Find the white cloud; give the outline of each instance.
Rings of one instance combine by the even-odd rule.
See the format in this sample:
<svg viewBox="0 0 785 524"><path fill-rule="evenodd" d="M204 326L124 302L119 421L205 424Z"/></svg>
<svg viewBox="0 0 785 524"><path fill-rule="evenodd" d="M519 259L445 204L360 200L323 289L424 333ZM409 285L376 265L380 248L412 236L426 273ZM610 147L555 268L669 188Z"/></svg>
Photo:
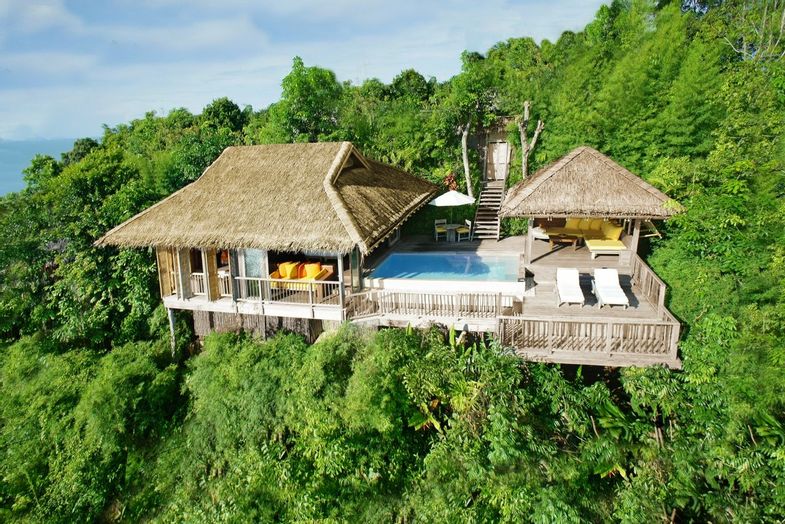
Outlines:
<svg viewBox="0 0 785 524"><path fill-rule="evenodd" d="M67 9L62 0L0 0L0 18L5 26L27 33L31 33L54 28L62 28L74 31L81 29L83 25L81 20Z"/></svg>
<svg viewBox="0 0 785 524"><path fill-rule="evenodd" d="M92 69L97 65L97 57L93 55L55 51L47 51L43 52L21 52L0 54L0 68L10 72L11 74L28 73L39 75L55 76L65 74L83 73Z"/></svg>
<svg viewBox="0 0 785 524"><path fill-rule="evenodd" d="M181 51L194 51L218 48L222 49L234 46L251 46L255 47L265 45L268 40L266 33L256 26L248 16L231 18L206 20L187 25L153 26L106 26L88 29L89 33L115 43L144 46L160 50Z"/></svg>
<svg viewBox="0 0 785 524"><path fill-rule="evenodd" d="M177 59L163 60L157 55L154 59L131 64L104 58L99 62L86 55L29 56L30 62L44 71L47 60L60 61L79 71L78 82L69 84L53 79L49 86L32 89L0 89L0 138L22 138L33 136L67 137L99 135L101 123L114 125L142 116L148 110L166 111L182 105L197 113L213 99L226 95L241 105L251 104L256 108L265 106L280 97L280 82L290 69L292 56L302 56L307 65L317 65L334 70L340 80L360 81L373 76L387 82L402 70L410 67L443 81L459 71L461 50L469 49L483 52L498 41L521 36L556 39L562 30L582 28L600 5L600 0L534 1L522 6L511 5L505 0L493 0L483 4L466 1L448 8L442 3L419 10L426 15L407 25L392 17L383 30L370 30L354 23L357 19L343 20L353 29L337 37L333 34L283 42L268 38L263 28L254 25L250 12L235 7L244 0L224 0L225 12L236 12L231 19L223 18L168 28L102 26L84 29L102 40L111 38L127 47L140 45L183 52ZM293 8L314 5L302 0ZM340 5L350 4L349 0L339 0ZM22 60L12 55L9 60Z"/></svg>

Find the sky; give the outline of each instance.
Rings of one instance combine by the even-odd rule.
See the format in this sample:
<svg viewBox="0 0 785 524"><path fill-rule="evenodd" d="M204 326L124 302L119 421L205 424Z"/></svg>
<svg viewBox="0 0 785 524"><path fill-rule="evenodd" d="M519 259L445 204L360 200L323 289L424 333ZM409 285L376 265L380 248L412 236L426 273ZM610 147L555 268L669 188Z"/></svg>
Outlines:
<svg viewBox="0 0 785 524"><path fill-rule="evenodd" d="M301 56L306 64L333 69L339 80L357 83L374 76L387 83L403 69L414 68L425 76L445 80L459 71L462 50L485 51L497 42L512 37L528 36L555 41L564 30L581 30L601 5L602 0L430 0L256 0L0 0L0 140L100 136L102 125L115 126L153 111L163 114L182 106L196 113L217 97L227 96L240 105L260 109L279 99L281 79L289 72L293 56Z"/></svg>

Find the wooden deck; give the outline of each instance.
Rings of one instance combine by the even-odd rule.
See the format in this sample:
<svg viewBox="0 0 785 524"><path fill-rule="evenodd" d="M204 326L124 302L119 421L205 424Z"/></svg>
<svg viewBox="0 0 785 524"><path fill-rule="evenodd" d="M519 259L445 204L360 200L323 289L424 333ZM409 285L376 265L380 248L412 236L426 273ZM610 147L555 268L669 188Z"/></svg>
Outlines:
<svg viewBox="0 0 785 524"><path fill-rule="evenodd" d="M460 299L446 295L438 297L416 293L374 292L363 296L363 314L349 307L347 317L389 326L422 325L429 322L484 331L494 331L502 344L512 348L525 359L545 362L615 366L663 364L675 368L681 367L677 352L680 324L664 306L666 286L637 255L630 254L627 264L622 264L618 255L600 255L594 260L585 246L556 245L552 249L547 241L535 240L532 246L532 259L528 264L522 259L518 277L531 283L522 299L501 295L496 308L461 309L457 304L482 299L465 295ZM389 252L456 251L520 255L525 252L526 237L511 237L500 241L488 240L469 242L435 242L429 237L414 237L402 241L393 248L368 260L368 267L372 267ZM631 304L628 308L606 306L600 309L591 290L591 279L595 268L616 268L620 276L620 283ZM555 277L557 267L577 268L580 273L580 283L587 302L583 305L558 305L555 290Z"/></svg>
<svg viewBox="0 0 785 524"><path fill-rule="evenodd" d="M558 363L621 366L663 364L673 368L681 366L676 352L681 325L665 307L666 286L637 255L630 255L627 266L621 266L617 256L601 256L593 261L586 247L556 246L551 250L547 242L537 240L532 246L532 260L527 265L522 256L518 282L492 282L485 286L454 286L449 288L367 289L357 294L337 281L300 283L268 278L235 277L229 282L228 293L220 292L217 299L209 299L206 284L200 283L198 274L191 274L192 297L186 299L173 294L163 297L167 308L236 315L249 315L354 322L379 326L416 327L439 324L473 332L491 332L502 345L512 349L525 360ZM380 250L366 260L365 266L369 271L390 252L449 251L521 255L525 249L526 237L468 242L435 242L429 237L414 237L400 242L389 250ZM595 268L613 267L619 270L621 284L631 307L599 307L591 289L591 278ZM585 305L558 305L555 290L555 276L557 267L570 267L579 269L580 282L586 301ZM349 282L351 276L345 273L344 282Z"/></svg>

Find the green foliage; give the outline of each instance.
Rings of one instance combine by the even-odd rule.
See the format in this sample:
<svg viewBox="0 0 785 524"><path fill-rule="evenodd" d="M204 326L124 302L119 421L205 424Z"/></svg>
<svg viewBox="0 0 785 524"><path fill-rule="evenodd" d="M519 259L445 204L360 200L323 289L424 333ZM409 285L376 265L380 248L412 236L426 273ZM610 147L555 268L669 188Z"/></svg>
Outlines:
<svg viewBox="0 0 785 524"><path fill-rule="evenodd" d="M51 343L42 339L25 338L3 350L0 384L0 441L4 454L1 469L0 498L5 519L34 519L69 522L95 519L104 512L111 500L122 492L129 451L133 446L142 446L159 437L171 418L178 402L179 371L170 361L165 344L154 345L142 343L126 345L101 358L88 350L72 350L60 355L51 352Z"/></svg>
<svg viewBox="0 0 785 524"><path fill-rule="evenodd" d="M310 142L327 139L331 135L335 127L342 88L331 71L317 67L306 67L301 58L295 56L291 72L282 81L282 99L270 107L266 125L261 130L259 139L263 143Z"/></svg>

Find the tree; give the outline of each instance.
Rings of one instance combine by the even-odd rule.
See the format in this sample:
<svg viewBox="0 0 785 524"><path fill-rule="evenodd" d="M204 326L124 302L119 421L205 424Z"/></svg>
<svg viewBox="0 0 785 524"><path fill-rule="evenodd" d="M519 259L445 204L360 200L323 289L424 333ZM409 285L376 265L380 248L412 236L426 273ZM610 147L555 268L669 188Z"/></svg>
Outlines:
<svg viewBox="0 0 785 524"><path fill-rule="evenodd" d="M342 87L337 81L334 72L317 67L306 67L300 57L294 57L292 69L282 82L282 96L280 101L270 106L267 121L260 134L261 142L313 142L327 138L336 130L339 105L341 100Z"/></svg>
<svg viewBox="0 0 785 524"><path fill-rule="evenodd" d="M228 97L223 97L214 100L203 109L202 118L206 125L218 128L225 128L235 133L240 133L247 122L247 115L232 101Z"/></svg>
<svg viewBox="0 0 785 524"><path fill-rule="evenodd" d="M468 136L474 126L484 126L492 120L495 107L495 91L491 76L484 57L475 53L469 53L465 52L462 56L462 72L452 79L449 94L444 103L445 114L443 116L454 128L461 137L461 148L464 173L468 194L473 197L473 182L471 176L468 145Z"/></svg>
<svg viewBox="0 0 785 524"><path fill-rule="evenodd" d="M517 123L520 137L521 147L521 154L522 176L525 179L528 175L529 158L544 127L542 120L538 120L531 141L528 140L527 133L530 117L530 101L524 101L524 111L522 116Z"/></svg>
<svg viewBox="0 0 785 524"><path fill-rule="evenodd" d="M432 82L427 81L422 75L413 69L408 69L403 71L394 78L390 86L391 95L396 98L409 97L415 100L422 101L427 101L432 94L433 90L433 86Z"/></svg>

